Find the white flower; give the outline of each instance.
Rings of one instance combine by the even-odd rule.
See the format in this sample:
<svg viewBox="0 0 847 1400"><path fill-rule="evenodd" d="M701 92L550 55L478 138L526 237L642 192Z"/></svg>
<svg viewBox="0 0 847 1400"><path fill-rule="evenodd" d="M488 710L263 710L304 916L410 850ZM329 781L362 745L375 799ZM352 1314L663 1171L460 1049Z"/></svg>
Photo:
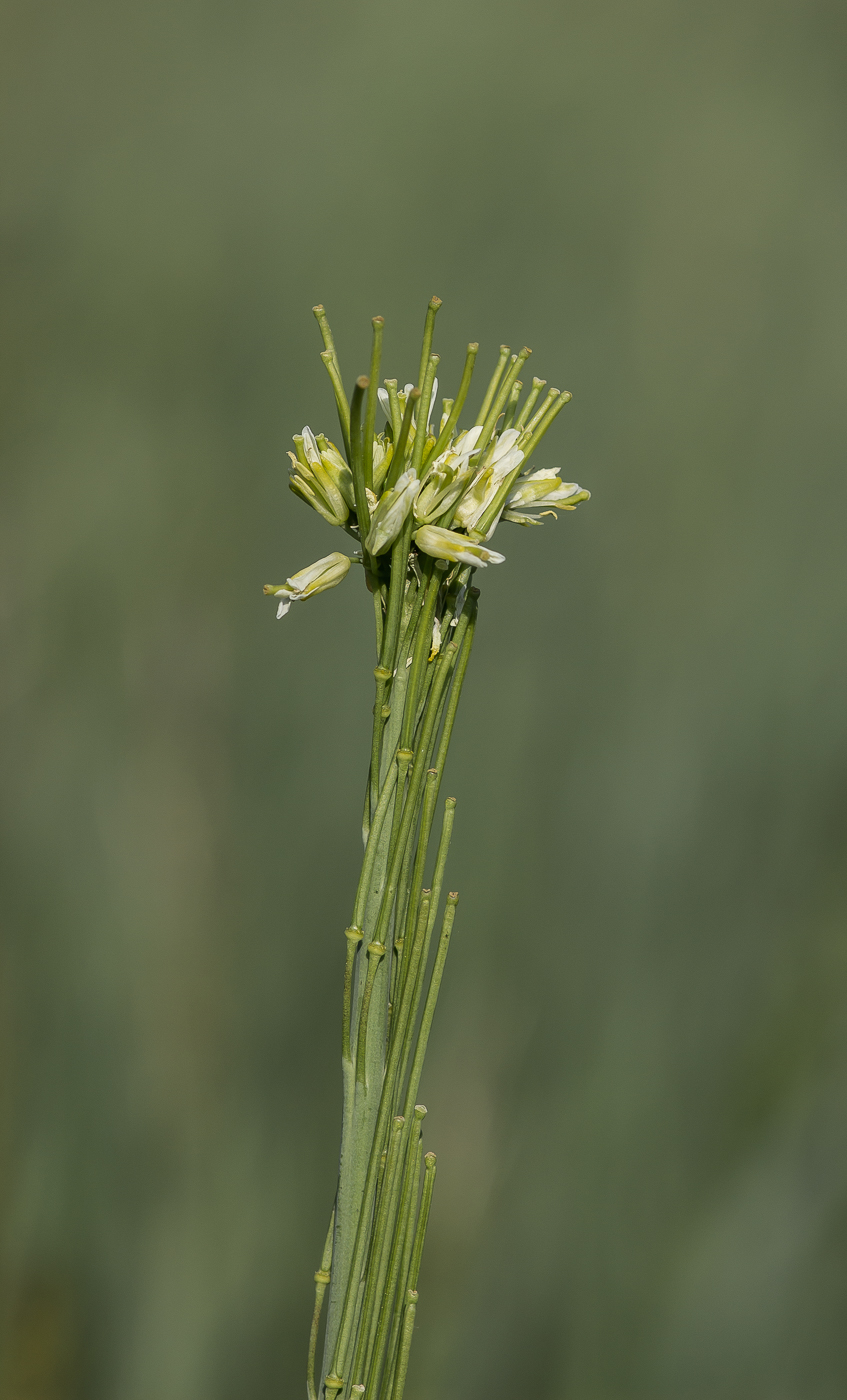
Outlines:
<svg viewBox="0 0 847 1400"><path fill-rule="evenodd" d="M450 561L468 564L475 568L488 566L486 564L504 562L504 556L481 545L471 542L466 536L444 528L426 524L416 531L413 537L419 549L433 557Z"/></svg>
<svg viewBox="0 0 847 1400"><path fill-rule="evenodd" d="M377 390L379 400L388 424L392 423L392 419L390 398L387 390L381 387Z"/></svg>
<svg viewBox="0 0 847 1400"><path fill-rule="evenodd" d="M486 463L488 465L495 463L504 457L506 453L512 449L520 436L520 429L509 428L500 434L495 443L492 455Z"/></svg>
<svg viewBox="0 0 847 1400"><path fill-rule="evenodd" d="M455 467L457 471L464 470L470 458L475 452L476 443L483 429L479 426L460 433L450 446L443 451L439 456L428 463L424 479L430 474L447 466Z"/></svg>
<svg viewBox="0 0 847 1400"><path fill-rule="evenodd" d="M413 470L409 469L399 477L394 487L383 493L372 516L371 526L365 544L366 549L373 555L383 554L396 540L410 511L419 488L418 478Z"/></svg>
<svg viewBox="0 0 847 1400"><path fill-rule="evenodd" d="M325 439L326 449L322 452L310 428L305 427L301 438L295 437L295 445L302 443L301 453L306 459L305 463L293 453L289 452L291 463L290 487L331 524L341 526L346 522L352 503L352 477L347 466L334 446Z"/></svg>
<svg viewBox="0 0 847 1400"><path fill-rule="evenodd" d="M474 469L468 463L468 458L459 457L453 462L447 463L428 474L425 482L418 494L414 504L415 519L422 524L432 523L447 511L461 496L472 479Z"/></svg>
<svg viewBox="0 0 847 1400"><path fill-rule="evenodd" d="M562 483L557 469L542 469L517 480L507 499L504 517L513 522L527 525L540 523L538 516L525 513L531 510L546 514L560 509L573 510L580 502L590 499L590 493L575 483Z"/></svg>
<svg viewBox="0 0 847 1400"><path fill-rule="evenodd" d="M453 443L452 451L458 455L469 456L473 454L482 431L482 424L460 433Z"/></svg>
<svg viewBox="0 0 847 1400"><path fill-rule="evenodd" d="M514 445L521 433L515 429L507 429L486 452L476 477L457 508L454 519L456 523L468 530L474 529L497 494L503 481L523 461L524 453ZM494 525L488 535L493 532Z"/></svg>
<svg viewBox="0 0 847 1400"><path fill-rule="evenodd" d="M336 586L346 575L352 562L351 558L338 552L334 552L287 578L284 586L265 585L264 592L280 599L277 614L277 620L285 616L293 602L304 600L314 594Z"/></svg>

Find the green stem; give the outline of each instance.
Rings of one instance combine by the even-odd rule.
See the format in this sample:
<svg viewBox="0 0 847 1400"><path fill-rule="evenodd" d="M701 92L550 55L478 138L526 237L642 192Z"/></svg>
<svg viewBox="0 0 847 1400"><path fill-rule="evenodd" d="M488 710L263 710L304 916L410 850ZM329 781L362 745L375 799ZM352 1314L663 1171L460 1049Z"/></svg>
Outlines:
<svg viewBox="0 0 847 1400"><path fill-rule="evenodd" d="M524 461L521 465L522 469L528 459L535 450L555 419L566 404L572 400L572 394L568 391L564 391L551 403L530 434L526 429L519 443L524 452Z"/></svg>
<svg viewBox="0 0 847 1400"><path fill-rule="evenodd" d="M343 1300L334 1345L327 1359L331 1361L331 1370L336 1375L344 1373L338 1368L348 1353L359 1297L359 1282L368 1245L368 1232L371 1206L376 1186L383 1141L391 1115L400 1061L400 1049L410 1012L410 997L404 988L397 1017L397 1038L389 1049L375 1129L372 1140L354 1240L345 1275ZM429 904L423 901L407 984L414 985L423 936L428 922Z"/></svg>
<svg viewBox="0 0 847 1400"><path fill-rule="evenodd" d="M510 354L510 347L501 344L498 363L490 381L474 426L482 426L485 421L491 404L493 400L505 366Z"/></svg>
<svg viewBox="0 0 847 1400"><path fill-rule="evenodd" d="M383 486L383 492L394 486L398 478L403 473L405 455L415 407L421 397L419 389L412 389L407 397L403 416L391 461Z"/></svg>
<svg viewBox="0 0 847 1400"><path fill-rule="evenodd" d="M407 1303L404 1316L400 1345L400 1351L394 1385L392 1392L392 1400L402 1400L405 1385L412 1340L415 1326L416 1314L417 1292L410 1289L407 1293Z"/></svg>
<svg viewBox="0 0 847 1400"><path fill-rule="evenodd" d="M441 299L434 295L430 300L426 315L417 387L422 390L426 367L430 355L434 329L435 317L442 304ZM425 412L428 408L428 402L425 401Z"/></svg>
<svg viewBox="0 0 847 1400"><path fill-rule="evenodd" d="M420 476L424 449L426 445L428 433L428 419L430 408L435 371L439 362L439 356L434 354L429 356L425 369L422 389L417 411L416 432L410 467Z"/></svg>
<svg viewBox="0 0 847 1400"><path fill-rule="evenodd" d="M438 593L446 566L443 561L430 561L423 608L417 628L411 673L407 685L401 740L401 747L411 748L417 709L419 692L427 657L431 646L432 627Z"/></svg>
<svg viewBox="0 0 847 1400"><path fill-rule="evenodd" d="M448 897L442 923L442 928L429 987L419 1030L417 1043L406 1096L406 1105L413 1105L417 1095L425 1055L450 941L458 897L457 893L451 892Z"/></svg>
<svg viewBox="0 0 847 1400"><path fill-rule="evenodd" d="M560 391L554 387L550 387L543 403L526 424L523 431L523 437L526 438L532 433L543 418L551 409L560 395Z"/></svg>
<svg viewBox="0 0 847 1400"><path fill-rule="evenodd" d="M503 432L513 425L518 403L523 386L521 380L514 380L505 409L503 424Z"/></svg>
<svg viewBox="0 0 847 1400"><path fill-rule="evenodd" d="M370 1007L377 968L386 951L386 944L376 941L368 943L368 969L359 1018L357 1051L356 1052L356 1082L365 1085L367 1080L366 1069L367 1064L366 1055L367 1037Z"/></svg>
<svg viewBox="0 0 847 1400"><path fill-rule="evenodd" d="M422 1139L419 1135L415 1150L411 1192L404 1227L402 1250L399 1269L397 1299L394 1310L391 1332L386 1351L386 1365L380 1390L380 1400L388 1400L394 1380L400 1329L403 1317L403 1304L406 1297L411 1256L414 1242L418 1194L423 1150Z"/></svg>
<svg viewBox="0 0 847 1400"><path fill-rule="evenodd" d="M342 1035L342 1060L352 1064L351 1041L350 1035L352 998L353 971L357 951L363 937L363 929L356 927L349 927L344 931L347 942L347 951L345 967L343 1002Z"/></svg>
<svg viewBox="0 0 847 1400"><path fill-rule="evenodd" d="M315 1302L310 1334L307 1370L307 1388L309 1400L317 1400L315 1385L314 1367L320 1319L324 1296L331 1277L330 1271L332 1258L335 1217L335 1210L333 1209L319 1269L314 1275L315 1285Z"/></svg>
<svg viewBox="0 0 847 1400"><path fill-rule="evenodd" d="M481 435L477 444L477 449L483 453L493 434L497 421L507 401L513 385L519 374L523 365L532 352L528 347L523 347L519 354L514 358L498 389L484 421Z"/></svg>
<svg viewBox="0 0 847 1400"><path fill-rule="evenodd" d="M365 1369L365 1357L370 1316L375 1301L379 1296L378 1278L383 1244L399 1184L404 1119L398 1116L393 1121L381 1194L379 1198L373 1232L370 1263L359 1325L359 1334L351 1374L357 1378L363 1376Z"/></svg>
<svg viewBox="0 0 847 1400"><path fill-rule="evenodd" d="M433 460L444 451L451 439L454 429L462 411L469 389L474 369L476 356L479 348L478 343L470 343L467 348L465 363L458 393L456 398L452 405L448 419L440 433L437 441L426 457L424 465Z"/></svg>
<svg viewBox="0 0 847 1400"><path fill-rule="evenodd" d="M373 489L373 448L378 386L384 324L384 317L378 316L372 319L373 341L368 390L364 434L363 466L365 483L368 488Z"/></svg>
<svg viewBox="0 0 847 1400"><path fill-rule="evenodd" d="M416 1292L435 1180L437 1160L434 1152L428 1152L425 1157L425 1175L420 1209L408 1279L408 1287Z"/></svg>
<svg viewBox="0 0 847 1400"><path fill-rule="evenodd" d="M393 1229L384 1249L385 1266L378 1284L377 1297L380 1301L378 1316L375 1311L371 1329L372 1334L367 1353L367 1390L373 1395L377 1393L393 1311L393 1306L401 1265L401 1260L409 1218L417 1193L421 1144L420 1126L427 1111L423 1105L416 1105L410 1130L413 1136L408 1144L402 1185Z"/></svg>
<svg viewBox="0 0 847 1400"><path fill-rule="evenodd" d="M545 380L534 377L530 391L513 426L519 429L523 429L525 424L533 410L542 389L546 384Z"/></svg>
<svg viewBox="0 0 847 1400"><path fill-rule="evenodd" d="M397 764L392 763L373 816L356 896L352 923L354 927L364 928L366 911L371 879L376 859L380 849L380 838L397 779Z"/></svg>
<svg viewBox="0 0 847 1400"><path fill-rule="evenodd" d="M371 516L366 493L363 453L362 412L365 393L370 385L367 376L360 376L356 381L350 407L350 458L349 463L353 480L357 519L363 555L367 563L364 543L369 533Z"/></svg>
<svg viewBox="0 0 847 1400"><path fill-rule="evenodd" d="M321 355L329 373L334 392L346 455L349 463L349 454L350 422L349 407L344 391L337 352L324 307L319 304L312 309L319 325L325 348Z"/></svg>
<svg viewBox="0 0 847 1400"><path fill-rule="evenodd" d="M374 702L371 759L369 778L369 811L374 812L377 806L380 789L382 737L385 719L385 695L392 676L391 670L383 665L379 665L374 672L376 683L375 704Z"/></svg>
<svg viewBox="0 0 847 1400"><path fill-rule="evenodd" d="M410 1014L406 1022L400 1060L401 1069L398 1077L396 1106L402 1093L418 1011L423 993L423 986L431 938L438 910L446 863L452 832L456 802L454 798L447 798L429 902L429 911L421 948L415 971Z"/></svg>
<svg viewBox="0 0 847 1400"><path fill-rule="evenodd" d="M397 443L400 431L402 416L399 403L396 379L385 379L384 384L389 396L390 416L393 444Z"/></svg>
<svg viewBox="0 0 847 1400"><path fill-rule="evenodd" d="M459 656L456 665L436 760L434 766L438 773L440 782L443 775L446 758L474 638L478 607L479 589L471 588L461 616L466 617L466 627Z"/></svg>
<svg viewBox="0 0 847 1400"><path fill-rule="evenodd" d="M397 887L398 879L406 845L419 812L425 771L428 761L428 750L440 709L444 691L458 647L458 642L451 642L436 661L437 670L426 712L421 739L414 759L407 797L395 846L391 854L387 879L380 907L375 936L380 941L384 941Z"/></svg>

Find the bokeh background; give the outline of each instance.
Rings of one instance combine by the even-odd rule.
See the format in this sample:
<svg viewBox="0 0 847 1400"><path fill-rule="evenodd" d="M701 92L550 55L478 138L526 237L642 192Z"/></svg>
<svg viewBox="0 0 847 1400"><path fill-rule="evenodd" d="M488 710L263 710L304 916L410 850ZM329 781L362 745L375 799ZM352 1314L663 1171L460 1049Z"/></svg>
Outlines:
<svg viewBox="0 0 847 1400"><path fill-rule="evenodd" d="M1 1400L259 1400L300 1395L313 1284L333 1189L339 1120L338 1002L372 706L372 610L358 578L276 623L261 588L328 551L327 527L286 491L285 448L303 424L335 428L311 304L327 303L347 380L367 369L370 315L387 317L385 373L412 376L427 297L443 297L436 338L446 385L456 380L466 341L534 347L533 370L574 394L542 456L593 490L592 503L540 531L502 527L506 564L482 577L481 627L446 786L460 799L449 878L463 898L423 1090L439 1177L407 1400L742 1400L835 1400L847 1393L847 887L845 356L847 349L847 14L835 0L361 0L357 3L233 0L6 0L2 25L3 444L3 936L0 969Z"/></svg>

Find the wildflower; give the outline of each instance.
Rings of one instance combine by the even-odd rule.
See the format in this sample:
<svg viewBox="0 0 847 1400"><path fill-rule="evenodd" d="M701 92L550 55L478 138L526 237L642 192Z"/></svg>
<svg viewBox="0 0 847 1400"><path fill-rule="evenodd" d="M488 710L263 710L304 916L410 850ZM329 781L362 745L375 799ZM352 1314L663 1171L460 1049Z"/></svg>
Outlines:
<svg viewBox="0 0 847 1400"><path fill-rule="evenodd" d="M434 522L459 500L471 482L475 469L470 463L470 452L458 452L451 448L439 456L426 473L424 482L415 502L415 517L422 525ZM475 442L478 430L473 430Z"/></svg>
<svg viewBox="0 0 847 1400"><path fill-rule="evenodd" d="M471 531L481 518L496 495L503 481L523 460L524 452L515 445L521 433L516 429L506 429L485 454L477 475L456 510L454 522ZM493 532L494 524L488 535Z"/></svg>
<svg viewBox="0 0 847 1400"><path fill-rule="evenodd" d="M418 528L413 537L418 549L431 556L436 558L470 565L475 568L484 567L491 563L504 562L504 556L483 546L470 541L466 536L445 528L429 525Z"/></svg>
<svg viewBox="0 0 847 1400"><path fill-rule="evenodd" d="M292 602L301 601L317 593L336 586L346 575L352 562L351 558L338 552L334 552L287 578L284 585L264 585L264 593L280 599L277 614L277 620L281 618L288 612Z"/></svg>
<svg viewBox="0 0 847 1400"><path fill-rule="evenodd" d="M400 532L410 511L419 488L418 477L410 468L399 477L394 487L383 493L373 513L370 529L365 542L366 549L373 555L383 554L393 544Z"/></svg>
<svg viewBox="0 0 847 1400"><path fill-rule="evenodd" d="M430 461L426 468L424 480L432 473L449 466L454 467L459 471L466 467L471 457L476 454L476 444L482 431L482 427L478 426L459 434L450 446L436 458Z"/></svg>
<svg viewBox="0 0 847 1400"><path fill-rule="evenodd" d="M351 501L345 498L347 482L341 467L345 469L348 477L350 472L335 448L333 454L328 451L331 444L327 444L326 464L311 429L305 427L302 434L294 437L297 454L289 452L291 463L290 488L309 504L331 524L343 526L348 518ZM352 495L352 477L349 484Z"/></svg>
<svg viewBox="0 0 847 1400"><path fill-rule="evenodd" d="M542 469L519 479L507 498L504 518L515 523L526 525L540 524L540 516L526 513L531 510L544 514L554 514L558 509L573 510L580 502L590 499L590 493L575 483L562 483L557 469Z"/></svg>

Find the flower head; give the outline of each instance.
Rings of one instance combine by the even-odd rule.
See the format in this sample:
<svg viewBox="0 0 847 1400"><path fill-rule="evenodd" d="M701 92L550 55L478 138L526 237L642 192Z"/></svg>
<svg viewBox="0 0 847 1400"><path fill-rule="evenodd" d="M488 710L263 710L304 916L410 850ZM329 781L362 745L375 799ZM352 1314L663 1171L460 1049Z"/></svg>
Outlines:
<svg viewBox="0 0 847 1400"><path fill-rule="evenodd" d="M343 528L362 548L367 581L387 621L391 604L391 638L400 615L390 553L397 540L410 538L409 554L400 561L404 591L413 576L421 586L421 555L475 568L503 561L503 556L487 546L501 519L523 525L540 524L545 515L573 509L591 494L575 483L563 482L557 469L527 470L528 462L571 395L552 387L541 397L547 381L535 377L526 396L519 376L530 351L525 347L516 355L504 344L488 385L475 406L474 426L463 430L459 424L468 397L479 345L468 344L465 365L455 398L444 397L442 414L436 412L439 355L432 351L434 316L441 301L431 298L416 384L388 377L380 383L383 318L375 317L370 379L362 374L348 400L324 307L314 308L324 342L322 357L333 386L343 449L307 426L294 438L289 487L332 525ZM346 556L333 554L269 591L279 597L281 617L294 602L339 582L350 567ZM386 418L379 432L373 418L376 399ZM455 611L448 625L455 628L460 610ZM457 589L467 586L467 574L455 584Z"/></svg>
<svg viewBox="0 0 847 1400"><path fill-rule="evenodd" d="M264 593L280 599L276 619L282 618L288 611L293 602L301 601L315 594L333 587L340 583L346 575L353 561L350 557L335 551L286 579L285 585L264 585Z"/></svg>

